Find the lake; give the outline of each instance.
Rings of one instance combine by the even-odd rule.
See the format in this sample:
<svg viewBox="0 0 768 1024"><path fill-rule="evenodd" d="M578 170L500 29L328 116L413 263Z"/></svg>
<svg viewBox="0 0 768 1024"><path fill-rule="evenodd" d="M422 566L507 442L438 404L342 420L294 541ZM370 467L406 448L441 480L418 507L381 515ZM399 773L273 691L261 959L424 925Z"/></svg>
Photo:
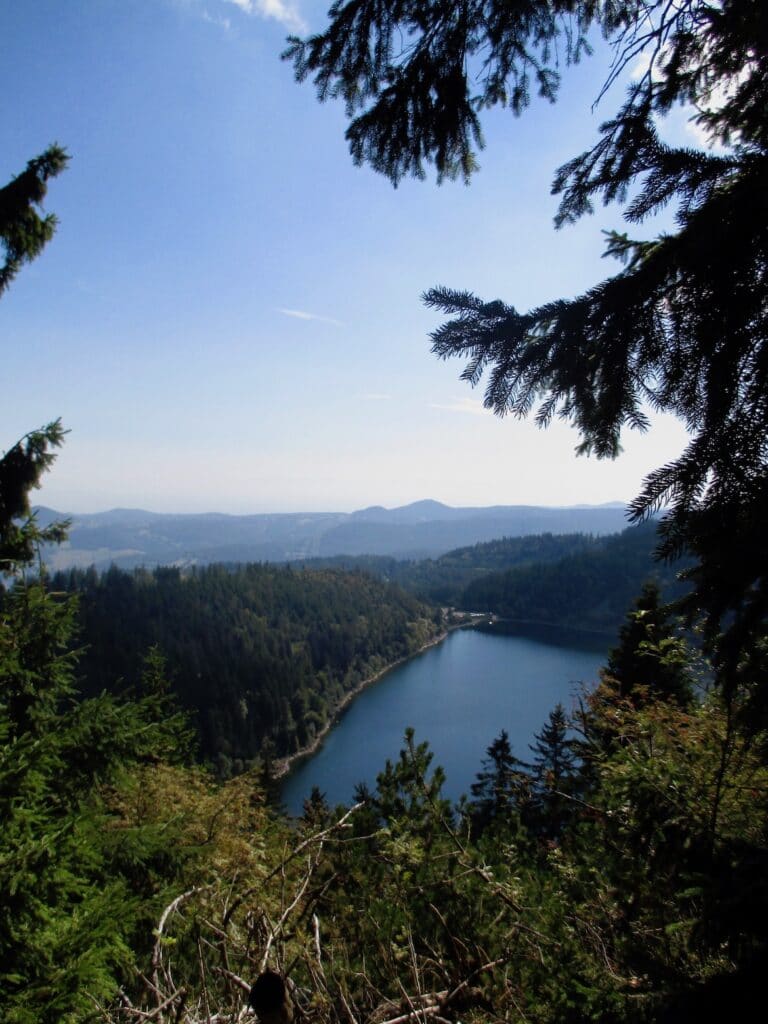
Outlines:
<svg viewBox="0 0 768 1024"><path fill-rule="evenodd" d="M321 750L298 765L282 784L282 799L290 814L300 815L304 800L316 784L332 805L351 802L356 783L363 781L372 786L387 760L397 760L406 727L414 727L416 743L427 739L435 756L432 765L441 764L448 774L444 794L455 801L470 788L489 744L506 728L515 754L526 760L529 744L559 700L570 710L579 683L593 684L613 642L611 638L537 627L515 629L500 623L486 629L463 629L452 632L444 641L395 668L357 697L325 740Z"/></svg>

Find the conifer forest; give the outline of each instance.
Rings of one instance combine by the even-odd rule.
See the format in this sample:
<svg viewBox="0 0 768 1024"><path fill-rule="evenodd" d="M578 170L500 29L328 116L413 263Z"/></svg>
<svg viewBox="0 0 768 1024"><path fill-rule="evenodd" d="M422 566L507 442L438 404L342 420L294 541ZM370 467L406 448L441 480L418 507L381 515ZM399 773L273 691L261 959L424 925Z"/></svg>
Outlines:
<svg viewBox="0 0 768 1024"><path fill-rule="evenodd" d="M492 107L523 118L534 92L554 103L596 37L608 44L607 90L639 56L645 62L587 150L552 172L560 224L573 223L603 202L627 223L605 240L613 272L582 294L521 311L509 302L438 285L423 300L446 317L431 338L438 359L460 360L462 381L483 387L485 407L498 415L571 423L585 452L620 460L622 431L647 428L648 409L675 414L689 430L685 451L652 471L629 509L634 525L622 534L503 538L421 561L348 556L299 562L48 572L39 552L66 539L68 523L38 524L33 501L66 442L66 425L56 419L6 443L0 462L0 1020L9 1024L235 1024L567 1024L757 1019L768 946L768 195L768 7L763 0L335 0L319 33L291 35L283 56L303 89L342 103L351 160L390 179L474 179ZM348 805L331 806L317 788L294 819L279 804L280 765L322 739L341 707L372 679L465 623L467 613L599 630L613 638L605 666L571 705L553 707L526 749L512 745L504 723L488 741L469 792L453 803L428 741L404 724L402 744ZM67 149L53 144L0 189L0 304L16 278L55 238L57 219L40 205L70 173ZM658 125L685 103L715 148L677 148L663 141ZM674 212L674 228L640 241L632 234L662 207Z"/></svg>

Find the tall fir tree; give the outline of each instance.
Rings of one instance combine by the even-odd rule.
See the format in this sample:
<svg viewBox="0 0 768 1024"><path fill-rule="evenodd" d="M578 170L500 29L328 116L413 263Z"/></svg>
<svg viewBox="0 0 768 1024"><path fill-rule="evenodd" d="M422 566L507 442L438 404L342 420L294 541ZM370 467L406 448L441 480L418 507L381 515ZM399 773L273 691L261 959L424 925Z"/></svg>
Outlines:
<svg viewBox="0 0 768 1024"><path fill-rule="evenodd" d="M619 697L639 702L645 699L673 700L683 707L689 706L693 699L693 692L690 650L668 608L662 605L658 585L647 581L620 630L618 645L610 652L605 672L616 684Z"/></svg>
<svg viewBox="0 0 768 1024"><path fill-rule="evenodd" d="M535 741L529 748L534 756L530 764L532 796L527 818L536 833L549 840L556 840L561 837L568 823L574 816L575 805L572 798L575 792L577 776L577 759L566 713L562 703L558 702L539 733L535 733Z"/></svg>
<svg viewBox="0 0 768 1024"><path fill-rule="evenodd" d="M479 835L490 828L513 830L521 815L527 813L531 798L530 779L526 770L527 766L514 756L507 731L503 729L488 747L480 770L471 786L470 817L474 832Z"/></svg>

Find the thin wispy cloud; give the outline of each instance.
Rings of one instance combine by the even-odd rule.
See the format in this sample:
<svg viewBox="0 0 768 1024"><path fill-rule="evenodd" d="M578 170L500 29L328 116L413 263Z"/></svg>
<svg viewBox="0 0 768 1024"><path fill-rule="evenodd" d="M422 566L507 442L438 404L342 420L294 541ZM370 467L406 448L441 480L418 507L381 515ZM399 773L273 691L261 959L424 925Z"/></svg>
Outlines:
<svg viewBox="0 0 768 1024"><path fill-rule="evenodd" d="M211 15L207 10L203 10L201 15L203 20L227 31L231 30L231 20L227 17Z"/></svg>
<svg viewBox="0 0 768 1024"><path fill-rule="evenodd" d="M235 5L247 14L277 21L290 31L304 34L308 29L307 24L301 16L295 3L290 0L223 0L229 4Z"/></svg>
<svg viewBox="0 0 768 1024"><path fill-rule="evenodd" d="M490 410L484 407L481 400L468 397L462 397L454 399L447 403L431 403L431 408L437 409L454 413L478 416L491 416L494 414Z"/></svg>
<svg viewBox="0 0 768 1024"><path fill-rule="evenodd" d="M306 321L317 321L332 324L336 326L343 326L342 322L336 319L329 317L301 310L282 308L277 308L276 311L286 316Z"/></svg>

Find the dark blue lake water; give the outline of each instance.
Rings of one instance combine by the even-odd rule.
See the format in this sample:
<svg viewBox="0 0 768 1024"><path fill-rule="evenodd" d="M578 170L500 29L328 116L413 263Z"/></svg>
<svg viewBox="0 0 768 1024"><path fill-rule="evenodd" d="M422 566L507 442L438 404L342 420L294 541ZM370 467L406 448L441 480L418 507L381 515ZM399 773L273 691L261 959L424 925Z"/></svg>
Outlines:
<svg viewBox="0 0 768 1024"><path fill-rule="evenodd" d="M514 634L498 628L485 631L469 629L452 632L443 643L426 651L388 673L354 700L317 753L299 765L283 784L282 799L289 812L297 816L313 786L318 786L331 805L351 802L355 785L363 780L372 786L387 759L397 759L406 727L413 726L417 743L427 739L435 755L433 763L443 765L447 774L446 795L455 800L469 789L489 745L502 729L507 729L515 753L525 760L529 744L559 700L569 709L580 683L593 684L604 661L612 639L541 629Z"/></svg>

